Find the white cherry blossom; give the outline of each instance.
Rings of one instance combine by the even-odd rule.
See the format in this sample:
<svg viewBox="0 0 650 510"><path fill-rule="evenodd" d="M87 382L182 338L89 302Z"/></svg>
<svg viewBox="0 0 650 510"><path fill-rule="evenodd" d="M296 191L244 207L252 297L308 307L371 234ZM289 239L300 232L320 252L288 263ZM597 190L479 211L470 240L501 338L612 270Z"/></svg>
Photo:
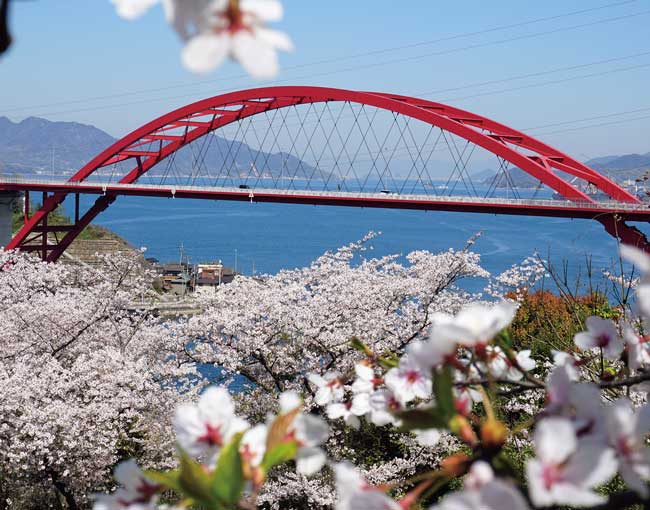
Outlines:
<svg viewBox="0 0 650 510"><path fill-rule="evenodd" d="M650 452L646 443L646 438L650 430L650 407L646 404L635 412L630 401L624 398L618 400L608 409L607 418L607 430L610 444L616 453L619 464L619 472L629 487L636 491L644 498L650 496L647 483L650 478Z"/></svg>
<svg viewBox="0 0 650 510"><path fill-rule="evenodd" d="M400 421L392 414L404 410L404 404L389 389L385 388L376 391L371 394L368 400L370 421L377 426L381 426L391 424L398 425Z"/></svg>
<svg viewBox="0 0 650 510"><path fill-rule="evenodd" d="M497 378L506 378L513 381L517 381L523 379L523 373L507 356L499 346L488 346L486 351L488 360L488 367L493 376ZM536 367L536 362L530 356L531 350L523 350L516 353L515 357L517 366L528 373Z"/></svg>
<svg viewBox="0 0 650 510"><path fill-rule="evenodd" d="M406 355L400 359L399 366L391 369L387 372L384 379L386 385L401 403L405 404L417 398L422 399L427 399L431 397L432 385L430 372L422 369L421 365L414 359Z"/></svg>
<svg viewBox="0 0 650 510"><path fill-rule="evenodd" d="M260 465L264 457L266 450L266 444L268 431L268 427L264 424L259 424L249 429L243 434L239 450L243 461L252 467L256 467Z"/></svg>
<svg viewBox="0 0 650 510"><path fill-rule="evenodd" d="M524 498L513 485L503 480L496 478L490 465L483 461L478 461L473 463L464 481L464 490L445 497L441 503L430 507L431 510L525 510L529 508Z"/></svg>
<svg viewBox="0 0 650 510"><path fill-rule="evenodd" d="M435 324L431 327L429 336L426 341L414 342L407 347L407 354L419 364L424 371L428 371L445 363L445 361L457 351L457 339L450 334L454 329L454 327L443 328L443 332L438 331Z"/></svg>
<svg viewBox="0 0 650 510"><path fill-rule="evenodd" d="M332 402L338 402L344 397L344 388L340 378L340 374L336 372L328 372L321 376L318 374L314 373L308 374L308 379L317 389L314 399L317 405L324 406Z"/></svg>
<svg viewBox="0 0 650 510"><path fill-rule="evenodd" d="M369 485L351 464L345 462L336 464L333 467L335 474L335 479L337 494L336 510L402 510L400 505L389 497L383 492L377 488Z"/></svg>
<svg viewBox="0 0 650 510"><path fill-rule="evenodd" d="M367 393L368 394L372 392L375 388L376 379L373 368L363 363L355 363L355 370L356 378L351 387L352 392L355 394Z"/></svg>
<svg viewBox="0 0 650 510"><path fill-rule="evenodd" d="M544 411L546 415L561 416L568 419L574 428L574 432L583 440L604 444L605 432L605 413L601 401L600 391L597 386L592 383L576 383L570 380L570 371L567 365L561 365L555 367L548 376L546 383L546 406Z"/></svg>
<svg viewBox="0 0 650 510"><path fill-rule="evenodd" d="M598 349L602 349L604 357L610 360L615 360L619 358L622 352L624 347L619 335L615 324L610 320L594 316L590 316L586 321L587 331L580 332L575 335L574 340L575 345L585 350Z"/></svg>
<svg viewBox="0 0 650 510"><path fill-rule="evenodd" d="M526 470L530 497L535 506L544 507L554 504L576 506L592 506L604 503L607 499L592 489L610 480L616 472L617 464L612 450L601 445L589 443L579 445L572 423L565 418L548 418L538 422L534 436L536 457L527 461Z"/></svg>
<svg viewBox="0 0 650 510"><path fill-rule="evenodd" d="M174 425L179 445L189 454L196 457L204 455L211 457L215 456L219 451L236 433L244 431L248 428L248 423L235 415L234 403L227 389L223 387L209 387L201 396L197 404L183 404L177 409L174 419Z"/></svg>
<svg viewBox="0 0 650 510"><path fill-rule="evenodd" d="M298 413L293 420L288 430L289 436L297 442L298 447L296 458L296 468L299 473L306 475L311 475L319 471L325 463L326 459L325 453L320 446L328 438L328 428L325 422L320 418L311 414ZM281 394L280 399L281 414L292 412L302 405L302 401L297 393L292 391L286 391Z"/></svg>
<svg viewBox="0 0 650 510"><path fill-rule="evenodd" d="M264 23L279 21L282 17L283 11L281 3L276 0L213 0L206 8L204 19L200 26L197 34L190 38L182 52L182 59L187 68L194 72L202 73L212 71L228 56L239 61L249 74L257 78L269 78L275 76L278 70L278 60L276 50L291 51L293 46L288 36L281 32L265 28Z"/></svg>
<svg viewBox="0 0 650 510"><path fill-rule="evenodd" d="M113 494L103 495L98 495L93 506L93 510L155 510L158 497L161 488L155 483L146 477L138 465L132 460L124 461L117 465L114 471L114 478L121 485Z"/></svg>
<svg viewBox="0 0 650 510"><path fill-rule="evenodd" d="M629 368L632 370L636 370L650 366L650 343L648 339L637 334L629 324L625 324L623 327L623 338L627 347L627 356Z"/></svg>
<svg viewBox="0 0 650 510"><path fill-rule="evenodd" d="M355 429L358 429L360 425L360 421L358 416L363 416L366 412L366 407L358 400L356 400L357 404L357 408L353 410L355 399L354 401L345 403L339 402L328 405L326 411L328 418L333 419L337 419L342 418L347 425Z"/></svg>
<svg viewBox="0 0 650 510"><path fill-rule="evenodd" d="M454 316L442 313L435 314L432 319L431 340L443 342L455 342L468 347L485 344L494 338L498 333L509 325L514 318L517 308L516 304L506 301L502 301L494 305L486 305L475 303L463 307L459 313Z"/></svg>
<svg viewBox="0 0 650 510"><path fill-rule="evenodd" d="M575 381L579 379L579 359L575 355L562 351L552 350L553 362L556 366L562 366L566 367L567 373L570 380Z"/></svg>

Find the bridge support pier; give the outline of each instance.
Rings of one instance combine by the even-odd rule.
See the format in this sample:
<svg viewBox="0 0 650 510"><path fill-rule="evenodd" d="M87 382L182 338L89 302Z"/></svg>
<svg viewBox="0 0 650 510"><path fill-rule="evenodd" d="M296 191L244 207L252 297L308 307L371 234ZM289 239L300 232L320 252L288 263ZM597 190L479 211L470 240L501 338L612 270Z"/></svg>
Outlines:
<svg viewBox="0 0 650 510"><path fill-rule="evenodd" d="M0 191L0 246L3 247L7 246L11 239L13 233L12 220L15 203L22 197L22 193L14 191Z"/></svg>
<svg viewBox="0 0 650 510"><path fill-rule="evenodd" d="M617 215L609 215L596 218L604 227L607 232L621 243L634 246L650 254L650 242L644 233L637 228L626 223L625 220Z"/></svg>

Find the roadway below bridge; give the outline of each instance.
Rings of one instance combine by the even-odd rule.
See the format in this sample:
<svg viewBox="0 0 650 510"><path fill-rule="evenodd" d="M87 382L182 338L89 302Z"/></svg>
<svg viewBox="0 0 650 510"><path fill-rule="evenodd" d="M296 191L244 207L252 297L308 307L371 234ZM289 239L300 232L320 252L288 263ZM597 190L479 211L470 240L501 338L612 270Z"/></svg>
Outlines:
<svg viewBox="0 0 650 510"><path fill-rule="evenodd" d="M288 189L250 188L141 184L122 184L115 182L37 180L0 178L0 192L8 193L23 192L63 193L120 196L144 196L188 199L201 199L267 203L305 204L318 205L461 212L589 219L615 215L625 221L650 222L650 204L630 203L614 201L581 202L565 200L523 199L515 198L488 198L472 196L450 196L427 194L409 194Z"/></svg>

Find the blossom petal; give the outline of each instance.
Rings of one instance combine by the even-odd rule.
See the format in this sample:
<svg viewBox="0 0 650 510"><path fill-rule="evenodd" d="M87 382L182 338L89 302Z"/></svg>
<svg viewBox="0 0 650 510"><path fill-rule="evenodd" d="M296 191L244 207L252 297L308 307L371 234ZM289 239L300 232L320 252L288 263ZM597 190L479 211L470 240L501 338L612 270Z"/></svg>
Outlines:
<svg viewBox="0 0 650 510"><path fill-rule="evenodd" d="M144 14L147 10L160 1L161 0L111 0L114 5L115 5L118 15L126 19L132 20Z"/></svg>
<svg viewBox="0 0 650 510"><path fill-rule="evenodd" d="M620 253L622 257L626 259L639 269L643 273L650 273L650 257L643 251L631 245L622 244L620 247Z"/></svg>
<svg viewBox="0 0 650 510"><path fill-rule="evenodd" d="M326 456L324 451L318 447L302 447L298 449L296 456L296 468L299 473L309 476L316 473L323 467L326 461Z"/></svg>
<svg viewBox="0 0 650 510"><path fill-rule="evenodd" d="M239 31L232 37L232 53L234 57L252 77L260 79L273 78L277 73L279 67L277 53L270 45L246 31Z"/></svg>
<svg viewBox="0 0 650 510"><path fill-rule="evenodd" d="M184 64L190 71L198 73L206 73L214 70L221 64L228 54L231 48L231 40L226 35L203 34L199 34L188 41L182 52L182 60Z"/></svg>
<svg viewBox="0 0 650 510"><path fill-rule="evenodd" d="M572 424L568 419L554 417L545 419L539 422L535 431L534 439L535 445L535 450L539 458L546 463L561 464L575 451L577 444L575 433Z"/></svg>
<svg viewBox="0 0 650 510"><path fill-rule="evenodd" d="M289 36L285 33L280 31L263 28L257 28L255 31L255 35L269 45L279 50L290 52L294 50L294 46Z"/></svg>
<svg viewBox="0 0 650 510"><path fill-rule="evenodd" d="M277 0L240 0L240 7L243 11L251 13L263 22L273 22L280 21L283 16L283 5Z"/></svg>
<svg viewBox="0 0 650 510"><path fill-rule="evenodd" d="M286 414L293 411L298 408L302 406L302 401L300 397L297 392L291 391L285 391L280 395L279 400L280 410L282 414Z"/></svg>

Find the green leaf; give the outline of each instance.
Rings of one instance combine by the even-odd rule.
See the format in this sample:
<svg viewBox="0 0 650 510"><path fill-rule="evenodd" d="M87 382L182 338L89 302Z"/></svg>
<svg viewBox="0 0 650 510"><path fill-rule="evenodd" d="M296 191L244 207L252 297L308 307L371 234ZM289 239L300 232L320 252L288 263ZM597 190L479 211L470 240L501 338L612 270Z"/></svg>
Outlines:
<svg viewBox="0 0 650 510"><path fill-rule="evenodd" d="M354 349L368 356L372 356L373 354L370 348L365 344L357 337L354 336L350 338L350 346Z"/></svg>
<svg viewBox="0 0 650 510"><path fill-rule="evenodd" d="M414 409L397 413L396 416L402 421L401 430L409 431L415 429L428 429L433 428L448 429L448 421L445 417L443 412L438 408L434 407L435 408L421 409Z"/></svg>
<svg viewBox="0 0 650 510"><path fill-rule="evenodd" d="M453 387L453 380L451 368L446 366L433 372L433 390L436 403L436 407L442 415L446 422L457 413L456 412L454 404Z"/></svg>
<svg viewBox="0 0 650 510"><path fill-rule="evenodd" d="M513 343L508 330L504 328L497 336L497 344L507 348L508 349L512 349L513 345Z"/></svg>
<svg viewBox="0 0 650 510"><path fill-rule="evenodd" d="M204 469L202 465L187 455L184 451L180 450L180 471L178 479L180 489L182 494L189 497L201 505L211 508L217 507L219 503L213 495L211 477Z"/></svg>
<svg viewBox="0 0 650 510"><path fill-rule="evenodd" d="M174 491L180 494L184 493L179 480L180 474L180 469L165 471L158 471L148 470L144 471L144 475L149 479L166 488Z"/></svg>
<svg viewBox="0 0 650 510"><path fill-rule="evenodd" d="M286 462L295 458L297 451L297 443L294 441L290 441L279 444L271 449L266 451L262 464L263 469L266 471L270 470L272 467Z"/></svg>
<svg viewBox="0 0 650 510"><path fill-rule="evenodd" d="M227 505L232 505L239 502L245 483L241 456L239 452L239 447L243 433L238 433L233 438L221 451L218 459L216 468L211 478L212 488L212 493L218 500Z"/></svg>
<svg viewBox="0 0 650 510"><path fill-rule="evenodd" d="M393 355L394 356L387 357L389 356L382 356L377 359L377 361L381 367L387 370L398 366L399 362L399 359Z"/></svg>

